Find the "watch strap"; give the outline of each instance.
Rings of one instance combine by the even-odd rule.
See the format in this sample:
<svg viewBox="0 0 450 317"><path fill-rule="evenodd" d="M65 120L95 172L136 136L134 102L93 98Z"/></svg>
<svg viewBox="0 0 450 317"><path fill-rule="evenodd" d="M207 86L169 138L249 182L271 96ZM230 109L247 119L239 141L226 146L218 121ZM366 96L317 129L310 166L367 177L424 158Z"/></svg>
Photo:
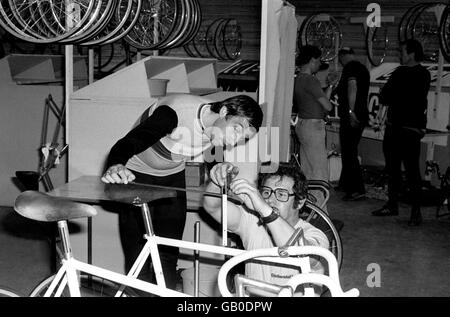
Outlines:
<svg viewBox="0 0 450 317"><path fill-rule="evenodd" d="M279 213L272 209L272 213L268 216L264 217L260 217L260 223L263 224L268 224L274 221L279 218Z"/></svg>

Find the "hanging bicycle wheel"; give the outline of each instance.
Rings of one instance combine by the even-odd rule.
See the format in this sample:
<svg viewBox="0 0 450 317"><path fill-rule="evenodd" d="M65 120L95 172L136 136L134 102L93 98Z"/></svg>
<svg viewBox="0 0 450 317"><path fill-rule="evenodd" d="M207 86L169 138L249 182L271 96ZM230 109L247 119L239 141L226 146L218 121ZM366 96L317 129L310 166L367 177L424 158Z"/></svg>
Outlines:
<svg viewBox="0 0 450 317"><path fill-rule="evenodd" d="M427 4L420 3L413 6L408 9L402 17L399 24L398 33L398 38L399 42L403 42L410 37L407 36L407 32L408 26L411 22L411 17L412 17L416 15L418 10L427 5Z"/></svg>
<svg viewBox="0 0 450 317"><path fill-rule="evenodd" d="M330 245L329 249L335 256L337 260L339 269L340 269L343 261L343 248L341 239L339 233L335 227L332 221L325 212L315 205L308 201L306 201L305 206L301 209L300 214L300 218L307 222L311 224L322 231L327 237Z"/></svg>
<svg viewBox="0 0 450 317"><path fill-rule="evenodd" d="M78 32L64 40L61 40L62 43L80 43L84 41L88 40L93 37L104 29L109 22L113 16L116 8L118 4L119 0L107 0L109 1L104 1L98 10L98 12L94 18L92 18L92 23L81 28Z"/></svg>
<svg viewBox="0 0 450 317"><path fill-rule="evenodd" d="M88 46L100 44L111 38L121 31L121 29L126 22L131 12L133 0L119 0L117 4L112 13L112 15L106 26L99 32L95 35L90 38L87 42L80 43L80 45L84 45ZM123 12L123 14L120 13Z"/></svg>
<svg viewBox="0 0 450 317"><path fill-rule="evenodd" d="M95 276L88 275L82 272L79 279L81 297L114 297L121 285L111 281ZM56 275L52 275L41 282L37 287L33 289L29 296L32 297L43 297L48 289L55 276ZM137 293L133 289L126 287L121 297L138 297ZM60 297L70 297L70 295L67 284ZM55 296L52 293L51 296Z"/></svg>
<svg viewBox="0 0 450 317"><path fill-rule="evenodd" d="M230 60L235 60L240 57L242 45L241 32L240 27L235 19L229 19L225 25L222 36L222 41L226 57Z"/></svg>
<svg viewBox="0 0 450 317"><path fill-rule="evenodd" d="M335 18L328 14L322 13L315 14L305 19L300 29L300 41L297 42L302 45L313 45L318 47L322 52L321 60L328 63L337 57L336 44L341 48L342 38L342 33L339 24Z"/></svg>
<svg viewBox="0 0 450 317"><path fill-rule="evenodd" d="M69 9L66 5L66 0L49 0L37 1L15 0L0 0L0 25L7 31L13 35L25 41L37 43L51 43L59 41L68 37L74 34L87 23L91 23L90 19L92 11L102 2L99 0L73 0Z"/></svg>
<svg viewBox="0 0 450 317"><path fill-rule="evenodd" d="M213 58L221 59L220 58L215 50L215 36L216 32L219 27L225 20L226 19L218 18L220 19L215 19L207 28L205 36L206 36L205 41L206 48L208 52L210 57L215 57Z"/></svg>
<svg viewBox="0 0 450 317"><path fill-rule="evenodd" d="M199 30L193 40L191 41L192 45L197 57L200 57L205 58L210 57L210 54L207 49L206 44L206 37L207 31L209 27L209 23L211 23L211 21L204 21L201 26Z"/></svg>
<svg viewBox="0 0 450 317"><path fill-rule="evenodd" d="M175 28L177 28L177 22L178 13L181 8L181 2L174 0L147 0L142 3L141 11L138 20L132 29L124 38L129 44L139 50L154 49L164 41L170 37Z"/></svg>
<svg viewBox="0 0 450 317"><path fill-rule="evenodd" d="M122 25L120 30L115 34L110 37L108 36L106 40L98 44L110 44L117 41L122 39L133 29L139 18L142 7L143 0L132 0L132 4L131 11L126 19L125 23ZM125 17L127 13L122 7L117 13L117 19L120 20Z"/></svg>
<svg viewBox="0 0 450 317"><path fill-rule="evenodd" d="M368 27L366 33L366 37L365 41L368 59L373 66L378 66L382 64L386 56L389 42L388 35L388 29L383 26L378 27Z"/></svg>
<svg viewBox="0 0 450 317"><path fill-rule="evenodd" d="M224 36L224 30L225 26L230 19L223 19L219 24L215 31L214 37L213 42L214 40L214 52L218 59L223 60L227 60L228 58L226 55L225 48L223 40Z"/></svg>
<svg viewBox="0 0 450 317"><path fill-rule="evenodd" d="M450 62L450 6L446 6L442 14L439 29L439 42L441 51L444 57L447 62Z"/></svg>
<svg viewBox="0 0 450 317"><path fill-rule="evenodd" d="M437 62L439 57L440 44L439 43L439 21L441 20L442 14L446 6L443 4L432 4L421 9L417 16L414 19L412 23L411 32L412 38L418 40L422 44L424 51L424 60L426 61Z"/></svg>
<svg viewBox="0 0 450 317"><path fill-rule="evenodd" d="M199 0L190 0L193 8L193 12L191 17L189 30L188 31L178 45L179 46L183 46L188 43L191 42L197 33L201 25L202 21L202 13L200 5L198 1Z"/></svg>

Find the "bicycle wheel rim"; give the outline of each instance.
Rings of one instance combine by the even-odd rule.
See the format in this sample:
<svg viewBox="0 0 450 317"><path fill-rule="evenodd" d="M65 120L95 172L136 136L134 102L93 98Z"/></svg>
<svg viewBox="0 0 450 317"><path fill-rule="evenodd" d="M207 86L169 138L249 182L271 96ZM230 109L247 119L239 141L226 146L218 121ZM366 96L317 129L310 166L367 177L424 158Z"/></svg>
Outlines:
<svg viewBox="0 0 450 317"><path fill-rule="evenodd" d="M113 297L119 289L121 285L111 281L95 276L84 274L80 274L80 287L81 297ZM30 293L30 297L43 297L56 275L52 275L44 280ZM138 296L136 292L129 288L125 288L122 297L136 297ZM67 285L60 297L70 297L70 294Z"/></svg>
<svg viewBox="0 0 450 317"><path fill-rule="evenodd" d="M305 206L306 207L313 211L311 212L305 220L313 225L315 224L310 221L316 213L325 223L329 227L324 231L322 227L317 229L321 229L330 241L331 234L333 237L330 242L330 250L335 256L337 260L339 269L341 268L343 260L343 250L342 241L339 234L332 221L324 211L319 208L319 207L308 201L306 201ZM315 223L320 225L319 221L315 221Z"/></svg>
<svg viewBox="0 0 450 317"><path fill-rule="evenodd" d="M9 288L8 287L0 286L0 298L3 297L24 297L17 292L16 291Z"/></svg>

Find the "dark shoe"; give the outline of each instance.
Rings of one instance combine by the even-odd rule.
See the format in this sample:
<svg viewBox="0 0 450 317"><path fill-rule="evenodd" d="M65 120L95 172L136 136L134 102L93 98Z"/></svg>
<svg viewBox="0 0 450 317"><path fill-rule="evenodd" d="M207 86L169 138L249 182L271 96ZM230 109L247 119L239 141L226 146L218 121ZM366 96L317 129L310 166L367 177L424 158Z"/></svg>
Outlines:
<svg viewBox="0 0 450 317"><path fill-rule="evenodd" d="M422 223L422 219L421 217L419 218L410 219L408 222L408 226L418 226Z"/></svg>
<svg viewBox="0 0 450 317"><path fill-rule="evenodd" d="M408 225L411 226L419 226L422 222L422 216L420 210L420 209L418 210L412 210L410 220L408 221Z"/></svg>
<svg viewBox="0 0 450 317"><path fill-rule="evenodd" d="M374 216L396 216L399 214L398 209L395 209L386 205L380 209L373 211L372 214Z"/></svg>
<svg viewBox="0 0 450 317"><path fill-rule="evenodd" d="M345 201L352 201L361 200L366 198L365 193L352 193L350 194L348 193L342 197L342 200Z"/></svg>

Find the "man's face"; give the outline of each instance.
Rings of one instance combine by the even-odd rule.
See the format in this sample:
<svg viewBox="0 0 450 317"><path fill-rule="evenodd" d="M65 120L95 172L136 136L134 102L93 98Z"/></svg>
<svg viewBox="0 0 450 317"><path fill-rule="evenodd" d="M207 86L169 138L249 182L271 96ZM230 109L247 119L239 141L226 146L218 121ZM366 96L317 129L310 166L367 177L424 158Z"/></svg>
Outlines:
<svg viewBox="0 0 450 317"><path fill-rule="evenodd" d="M271 207L280 213L280 216L286 219L294 213L297 213L299 206L295 207L294 203L295 197L291 194L294 194L293 189L294 182L293 178L289 177L272 176L267 179L266 180L260 189L260 192L265 191L270 192L270 190L280 190L283 198L287 198L282 200L288 200L286 201L280 201L276 196L275 192L272 192L270 196L264 199Z"/></svg>
<svg viewBox="0 0 450 317"><path fill-rule="evenodd" d="M243 117L239 116L232 116L227 118L224 116L220 116L215 122L211 129L211 143L215 146L224 146L233 147L239 142L244 140L253 137L256 133L255 129L250 126L247 119Z"/></svg>
<svg viewBox="0 0 450 317"><path fill-rule="evenodd" d="M321 63L320 58L320 57L318 58L312 58L311 63L312 64L311 69L312 73L317 73L319 71Z"/></svg>

